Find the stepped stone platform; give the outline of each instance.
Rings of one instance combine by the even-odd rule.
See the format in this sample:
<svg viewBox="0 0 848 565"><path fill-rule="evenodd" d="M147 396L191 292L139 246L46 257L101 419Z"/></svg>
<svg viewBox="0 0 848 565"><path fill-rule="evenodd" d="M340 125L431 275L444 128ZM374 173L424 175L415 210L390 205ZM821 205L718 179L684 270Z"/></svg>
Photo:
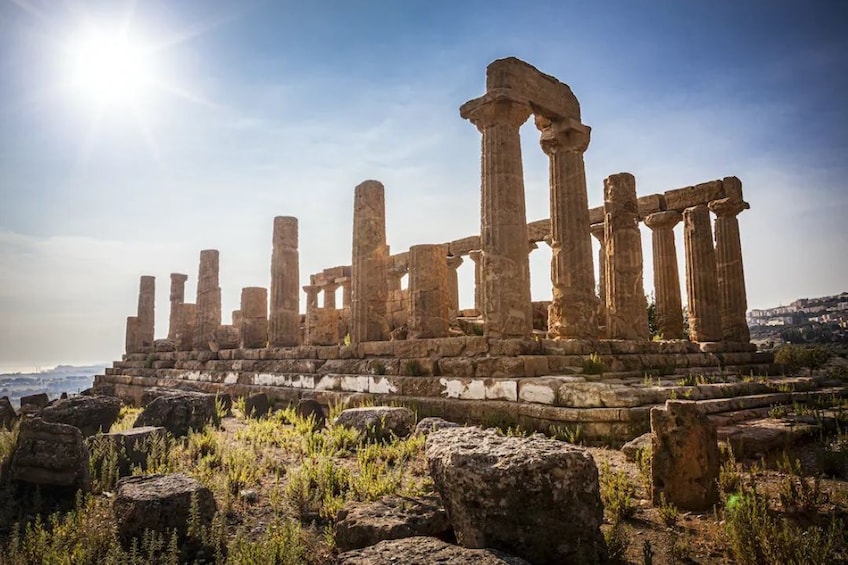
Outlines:
<svg viewBox="0 0 848 565"><path fill-rule="evenodd" d="M243 395L264 391L276 404L292 404L303 398L313 398L323 403L371 401L405 405L417 409L420 416L436 415L460 422L522 426L548 432L554 427L580 427L585 439L625 441L647 431L650 408L673 398L696 399L719 424L727 426L766 415L772 407L837 395L848 396L848 387L817 377L775 377L771 354L749 350L704 353L699 344L686 341L551 340L493 339L478 335L449 338L368 342L353 346L316 346L129 354L95 379L95 389L139 405L144 388L154 386Z"/></svg>

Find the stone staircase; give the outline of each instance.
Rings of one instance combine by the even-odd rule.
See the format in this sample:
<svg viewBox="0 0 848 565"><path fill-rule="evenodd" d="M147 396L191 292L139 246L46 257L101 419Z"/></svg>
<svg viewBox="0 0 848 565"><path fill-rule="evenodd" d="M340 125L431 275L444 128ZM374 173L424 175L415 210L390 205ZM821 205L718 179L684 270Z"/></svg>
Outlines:
<svg viewBox="0 0 848 565"><path fill-rule="evenodd" d="M476 336L363 343L356 346L324 346L130 354L95 379L95 388L139 404L144 388L158 386L229 393L236 396L264 392L281 405L309 396L325 404L351 401L402 404L415 408L421 416L436 415L452 420L504 426L521 425L529 429L578 433L588 440L618 443L635 437L648 429L650 408L673 398L697 400L729 437L733 426L766 416L776 407L848 396L848 385L818 377L777 377L770 354L753 351L748 345L706 353L697 344L684 341L640 342L605 340L497 340Z"/></svg>

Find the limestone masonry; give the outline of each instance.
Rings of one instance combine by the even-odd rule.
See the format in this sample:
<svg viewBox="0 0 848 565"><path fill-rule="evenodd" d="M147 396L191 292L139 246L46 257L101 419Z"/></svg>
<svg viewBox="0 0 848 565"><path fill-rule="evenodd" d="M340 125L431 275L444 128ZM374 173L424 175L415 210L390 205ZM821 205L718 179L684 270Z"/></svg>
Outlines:
<svg viewBox="0 0 848 565"><path fill-rule="evenodd" d="M760 410L800 395L828 394L814 379L796 380L793 393L781 393L755 377L770 373L772 358L750 345L745 315L747 305L738 214L747 209L740 180L732 176L640 197L633 173L611 174L604 182L604 206L589 209L583 156L590 146L591 128L582 122L579 104L569 86L517 59L508 57L488 65L485 94L462 105L460 112L481 134L481 213L479 234L452 241L415 245L407 251L391 254L386 237L387 194L380 182L368 179L354 189L352 264L330 267L309 277L309 284L299 289L298 219L281 215L273 221L269 288L244 288L231 325L222 325L218 250L201 251L195 304L185 303L186 274L171 274L168 339L154 341L154 277L141 276L137 314L127 319L126 355L95 380L97 389L139 402L144 387L157 386L247 394L264 391L277 403L312 398L326 404L356 394L411 405L423 412L463 421L518 422L537 428L563 424L580 425L588 436L634 437L647 429L650 408L682 393L699 402L705 414L720 415L736 410ZM527 223L519 128L532 116L540 133L540 147L549 158L550 219ZM531 303L529 253L542 241L551 247L551 303ZM651 232L658 336L651 340L643 284L642 222ZM474 309L460 310L457 269L467 257L475 265ZM674 231L680 224L685 244L685 285L679 280ZM591 237L602 243L599 257L593 257ZM686 375L698 383L676 385ZM302 289L306 315L299 314ZM401 288L402 277L408 274L408 288ZM595 260L601 277L596 286Z"/></svg>

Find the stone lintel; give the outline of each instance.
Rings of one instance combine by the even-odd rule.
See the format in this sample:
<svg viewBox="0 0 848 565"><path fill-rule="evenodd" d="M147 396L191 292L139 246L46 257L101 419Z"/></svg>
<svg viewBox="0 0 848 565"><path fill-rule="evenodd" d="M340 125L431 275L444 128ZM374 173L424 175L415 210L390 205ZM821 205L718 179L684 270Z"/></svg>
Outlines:
<svg viewBox="0 0 848 565"><path fill-rule="evenodd" d="M514 92L518 97L529 100L533 106L536 113L541 114L550 119L569 118L580 120L580 106L570 87L557 79L540 71L533 66L514 57L510 57L494 61L487 66L487 93L504 89Z"/></svg>
<svg viewBox="0 0 848 565"><path fill-rule="evenodd" d="M448 253L455 256L460 256L467 255L474 250L480 249L481 244L479 235L476 235L452 241L448 243Z"/></svg>

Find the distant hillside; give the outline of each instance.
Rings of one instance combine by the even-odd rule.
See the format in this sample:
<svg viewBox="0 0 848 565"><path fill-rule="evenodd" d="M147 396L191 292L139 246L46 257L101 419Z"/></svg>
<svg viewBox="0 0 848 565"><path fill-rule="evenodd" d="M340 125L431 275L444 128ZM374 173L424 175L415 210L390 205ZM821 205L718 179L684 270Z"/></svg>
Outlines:
<svg viewBox="0 0 848 565"><path fill-rule="evenodd" d="M94 375L101 374L109 364L103 364L80 366L60 365L52 369L34 373L0 373L0 397L5 396L9 397L13 405L19 406L21 396L46 392L51 399L56 398L64 392L69 393L76 393L91 387Z"/></svg>
<svg viewBox="0 0 848 565"><path fill-rule="evenodd" d="M779 306L767 309L752 310L748 312L747 319L753 341L764 344L799 343L821 343L848 344L848 291L837 295L814 298L801 298L785 306Z"/></svg>

